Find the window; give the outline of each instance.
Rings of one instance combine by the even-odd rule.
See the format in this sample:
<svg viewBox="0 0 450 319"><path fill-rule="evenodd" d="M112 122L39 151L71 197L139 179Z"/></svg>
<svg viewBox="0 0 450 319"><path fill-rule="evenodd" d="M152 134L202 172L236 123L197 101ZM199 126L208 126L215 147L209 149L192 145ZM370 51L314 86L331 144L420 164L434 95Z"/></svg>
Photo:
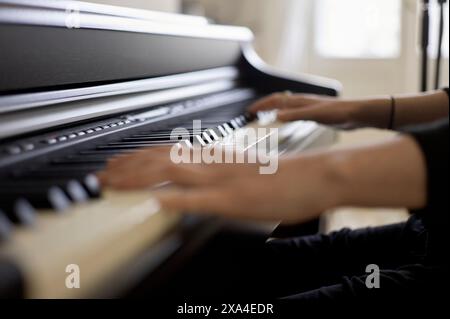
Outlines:
<svg viewBox="0 0 450 319"><path fill-rule="evenodd" d="M437 55L437 48L439 27L440 11L439 5L437 0L435 0L430 2L430 31L429 52L430 56L435 58ZM444 28L442 48L442 56L448 59L449 55L449 6L447 1L445 6L444 15Z"/></svg>
<svg viewBox="0 0 450 319"><path fill-rule="evenodd" d="M320 56L328 58L373 58L377 59L390 58L395 58L400 55L401 39L401 0L316 0L315 15L316 13L316 26L315 49Z"/></svg>

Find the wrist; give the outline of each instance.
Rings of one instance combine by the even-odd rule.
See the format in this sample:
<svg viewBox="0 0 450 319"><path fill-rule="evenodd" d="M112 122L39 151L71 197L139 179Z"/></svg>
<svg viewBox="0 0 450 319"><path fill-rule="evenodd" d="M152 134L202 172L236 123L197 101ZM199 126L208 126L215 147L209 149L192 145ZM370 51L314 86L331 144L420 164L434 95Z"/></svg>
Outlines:
<svg viewBox="0 0 450 319"><path fill-rule="evenodd" d="M353 104L351 108L350 117L350 121L359 125L364 126L371 126L381 128L386 128L389 118L391 102L390 96L384 98L377 98L356 100L351 102Z"/></svg>
<svg viewBox="0 0 450 319"><path fill-rule="evenodd" d="M323 169L323 179L326 186L324 186L327 190L327 194L330 194L328 201L329 208L353 205L359 203L362 188L361 179L364 179L364 172L361 171L361 167L365 165L366 157L363 155L364 151L357 147L338 150L330 150L329 152L323 153L322 165Z"/></svg>
<svg viewBox="0 0 450 319"><path fill-rule="evenodd" d="M363 146L331 151L324 155L323 161L325 186L323 186L331 196L327 202L330 207L345 206L390 207L398 207L419 208L424 206L426 202L426 173L424 159L420 149L412 138L405 136L394 136L396 137L368 146Z"/></svg>
<svg viewBox="0 0 450 319"><path fill-rule="evenodd" d="M348 117L349 115L348 121L351 123L362 124L362 120L365 118L365 114L364 114L367 107L366 102L366 100L354 100L350 102L349 103L349 108Z"/></svg>
<svg viewBox="0 0 450 319"><path fill-rule="evenodd" d="M321 200L323 205L322 209L323 211L340 206L345 205L348 201L348 195L346 190L349 184L351 171L348 158L344 153L337 151L328 151L315 155L312 161L316 167L317 176L317 180L322 181L319 189L323 190L323 196Z"/></svg>

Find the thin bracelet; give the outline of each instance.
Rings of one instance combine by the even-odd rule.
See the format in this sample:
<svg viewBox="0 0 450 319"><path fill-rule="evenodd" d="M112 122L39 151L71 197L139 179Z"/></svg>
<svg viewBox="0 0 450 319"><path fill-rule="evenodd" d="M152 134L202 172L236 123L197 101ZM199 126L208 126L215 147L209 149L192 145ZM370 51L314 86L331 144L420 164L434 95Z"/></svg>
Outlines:
<svg viewBox="0 0 450 319"><path fill-rule="evenodd" d="M395 118L396 104L396 102L394 96L390 96L391 101L390 114L388 125L387 129L392 130L394 129Z"/></svg>

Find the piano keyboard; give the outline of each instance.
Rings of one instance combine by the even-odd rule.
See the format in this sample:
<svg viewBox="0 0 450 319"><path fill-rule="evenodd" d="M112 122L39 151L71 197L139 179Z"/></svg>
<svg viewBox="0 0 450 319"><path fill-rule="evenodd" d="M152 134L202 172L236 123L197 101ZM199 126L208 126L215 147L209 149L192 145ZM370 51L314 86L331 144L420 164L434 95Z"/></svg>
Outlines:
<svg viewBox="0 0 450 319"><path fill-rule="evenodd" d="M296 122L285 125L273 123L263 113L259 121L254 121L245 111L252 99L246 94L241 101L186 117L180 117L168 124L161 121L145 124L146 119L132 115L123 116L123 125L116 124L117 129L136 122L138 127L121 130L119 134L102 135L75 148L57 150L45 155L45 161L27 161L28 165L15 166L0 183L1 210L0 217L0 237L3 241L0 254L19 264L27 279L27 297L73 297L94 295L99 284L109 280L107 275L122 267L140 252L157 243L181 220L179 215L160 212L157 203L152 200L150 191L117 192L109 190L101 190L94 173L102 169L110 157L145 147L155 147L179 142L170 139L172 128L181 127L188 129L190 142L205 146L219 140L231 140L235 135L249 127L279 127L280 153L296 144L305 149L305 142L316 134L314 140L319 140L317 133L323 131L316 123ZM67 289L64 284L65 267L70 264L78 264L84 273L82 289ZM49 146L69 141L56 136L66 136L59 132L47 134L42 143ZM201 132L193 132L192 119L201 119ZM326 138L329 144L333 138L332 134ZM187 105L195 105L195 101L186 101ZM92 134L86 131L81 137ZM265 143L264 138L256 143Z"/></svg>
<svg viewBox="0 0 450 319"><path fill-rule="evenodd" d="M72 134L78 137L89 139L80 149L67 151L63 150L50 152L44 155L44 161L32 161L7 173L0 182L0 194L2 214L15 223L30 226L33 221L33 208L42 209L51 209L56 212L63 212L73 204L81 203L100 196L101 190L93 173L102 169L109 158L122 153L130 152L143 147L155 147L169 145L180 142L171 139L172 128L181 127L188 129L190 142L204 146L212 143L233 133L237 129L247 124L250 119L245 113L245 108L248 104L248 95L244 95L244 101L232 104L227 107L215 109L212 114L197 115L202 121L202 127L200 132L193 132L191 119L178 120L172 125L153 124L154 117L149 125L142 125L148 119L134 115L128 115L107 125L91 125L92 129L71 130L75 133L52 133L41 140L40 145L51 146L58 144L68 147ZM110 134L105 136L100 134L97 138L90 140L94 133L110 129ZM200 103L196 101L188 101L184 103L191 110ZM114 128L122 129L120 135L111 137ZM6 238L9 227L3 225L2 238ZM30 141L14 143L20 145L33 145ZM16 145L10 145L5 148L6 153ZM122 130L126 125L130 125L126 131ZM214 96L209 96L208 100L214 100ZM133 124L137 124L139 128L135 129ZM207 100L203 97L200 101ZM97 127L103 129L97 131Z"/></svg>
<svg viewBox="0 0 450 319"><path fill-rule="evenodd" d="M333 80L307 76L287 75L264 64L252 49L252 33L244 27L220 26L211 23L191 24L182 15L172 22L154 12L147 13L106 6L99 10L88 4L80 5L81 24L73 29L67 27L67 10L53 1L0 1L0 41L15 44L2 47L0 87L0 297L21 294L26 297L53 297L60 298L83 297L118 297L145 278L168 274L164 265L184 264L178 259L195 252L196 246L208 240L218 225L209 219L160 211L149 190L121 192L101 188L94 173L102 169L111 157L146 147L156 147L181 142L169 138L173 128L181 127L189 130L184 143L207 146L217 141L236 145L237 149L271 145L270 154L286 154L333 143L335 131L310 122L276 123L271 113L261 114L256 118L246 115L246 109L251 102L263 95L285 90L304 93L337 96L342 85ZM274 134L267 130L267 135L251 140L245 138L246 129L278 127L278 147L272 144ZM67 266L78 265L80 270L80 289L66 288ZM202 120L201 129L193 131L193 120Z"/></svg>

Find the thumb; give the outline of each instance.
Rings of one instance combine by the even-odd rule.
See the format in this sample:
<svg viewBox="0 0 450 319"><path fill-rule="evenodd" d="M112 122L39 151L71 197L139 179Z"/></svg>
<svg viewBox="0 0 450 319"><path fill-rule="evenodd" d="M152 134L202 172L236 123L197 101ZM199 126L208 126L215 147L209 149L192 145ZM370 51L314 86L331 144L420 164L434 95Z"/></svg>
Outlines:
<svg viewBox="0 0 450 319"><path fill-rule="evenodd" d="M328 110L321 108L312 107L308 108L290 109L282 110L278 110L277 117L281 122L300 120L314 121L327 124L331 124L335 122L333 113Z"/></svg>
<svg viewBox="0 0 450 319"><path fill-rule="evenodd" d="M206 188L201 188L186 190L177 189L160 191L161 192L154 192L155 199L156 199L163 209L176 212L183 212L201 214L228 214L234 210L236 210L229 206L232 205L233 201L226 190L222 190L218 188Z"/></svg>

